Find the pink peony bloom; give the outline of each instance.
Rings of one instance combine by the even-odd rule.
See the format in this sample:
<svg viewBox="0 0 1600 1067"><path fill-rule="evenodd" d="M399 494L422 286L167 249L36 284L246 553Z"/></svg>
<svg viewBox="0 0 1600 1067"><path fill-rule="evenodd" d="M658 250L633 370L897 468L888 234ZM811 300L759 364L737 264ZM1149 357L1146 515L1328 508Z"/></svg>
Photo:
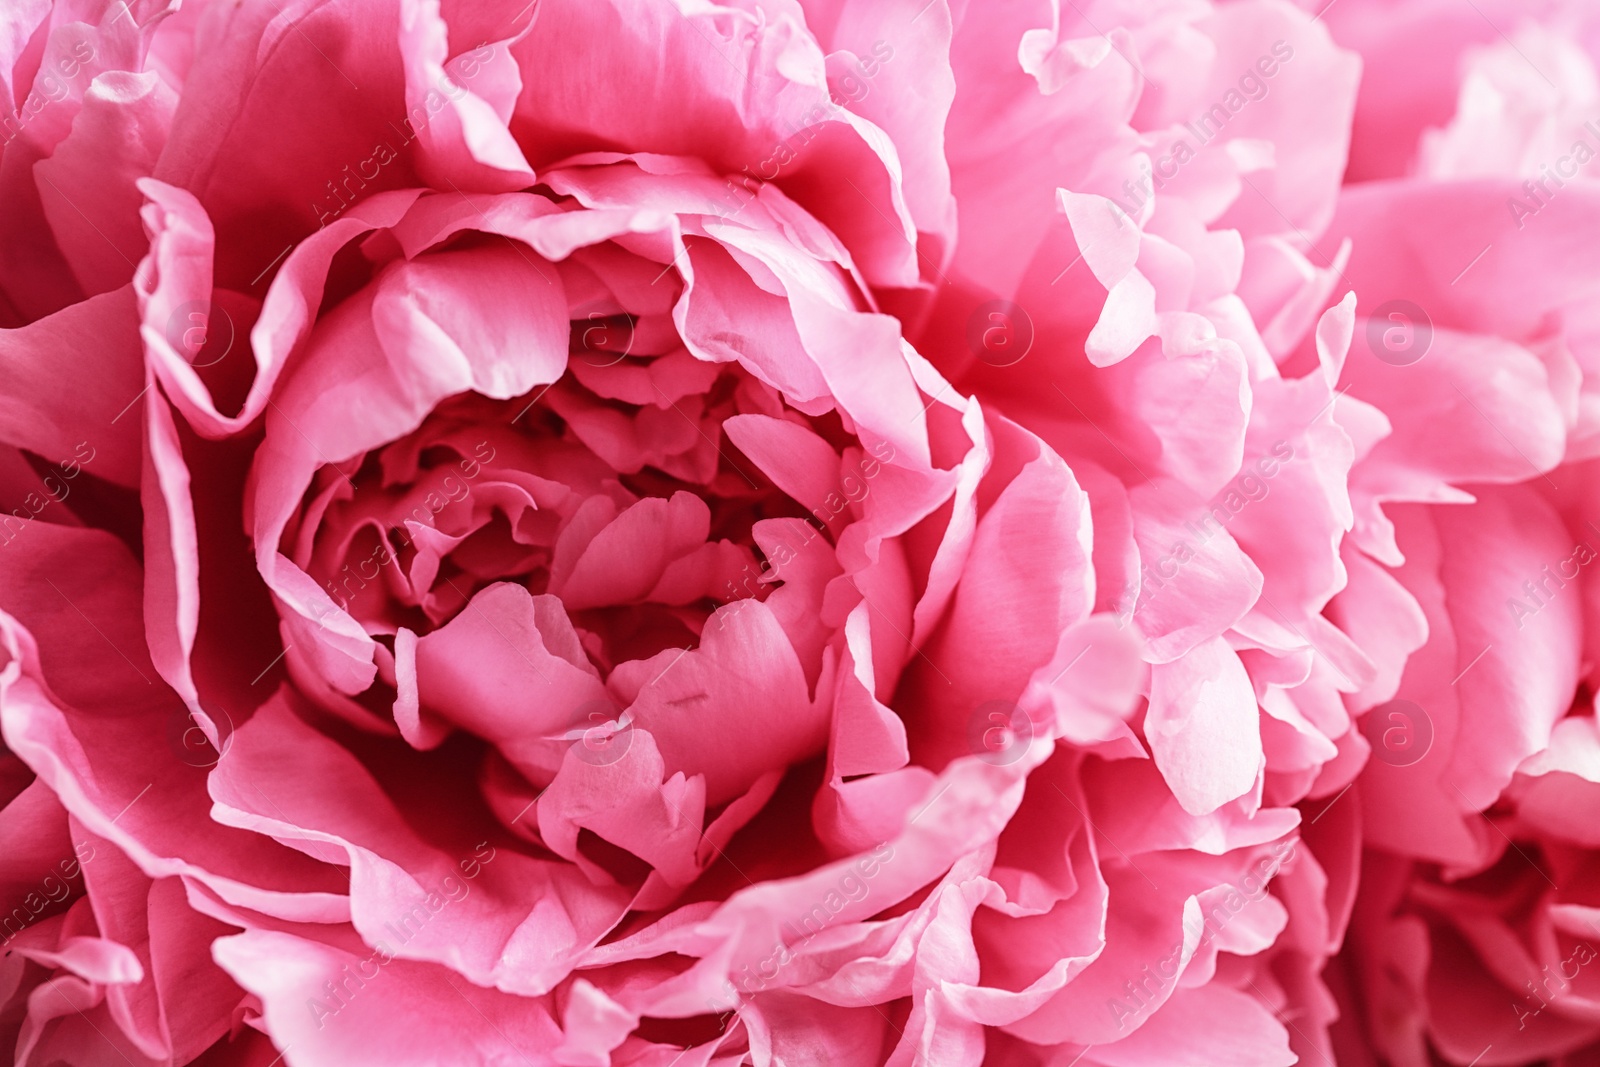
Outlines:
<svg viewBox="0 0 1600 1067"><path fill-rule="evenodd" d="M549 1064L564 1067L1021 1067L1590 1062L1600 1048L1595 706L1600 358L1592 341L1595 195L1578 143L1600 144L1600 31L1578 4L1458 11L1440 2L925 0L486 0L27 1L0 13L0 558L0 1033L18 1065Z"/></svg>
<svg viewBox="0 0 1600 1067"><path fill-rule="evenodd" d="M1386 427L1350 473L1357 518L1351 544L1383 578L1349 590L1351 618L1362 615L1371 643L1424 640L1404 662L1395 701L1374 709L1365 723L1376 754L1358 783L1366 861L1350 941L1335 971L1348 1012L1340 1052L1351 1063L1587 1063L1597 1038L1578 974L1600 931L1583 920L1595 886L1587 861L1585 737L1593 731L1595 589L1589 571L1600 547L1594 503L1595 414L1592 285L1600 259L1578 236L1600 219L1600 206L1580 167L1596 150L1594 40L1587 9L1549 4L1536 24L1499 7L1506 36L1420 3L1384 15L1357 4L1332 19L1337 33L1368 55L1376 79L1404 78L1417 109L1364 90L1357 116L1351 175L1389 179L1347 187L1329 237L1353 243L1346 274L1370 308L1347 367L1349 392L1381 410ZM1426 36L1460 63L1432 78L1398 70L1399 51Z"/></svg>
<svg viewBox="0 0 1600 1067"><path fill-rule="evenodd" d="M1239 863L1211 887L1149 898L1150 883L1112 886L1108 913L1136 915L1141 928L1189 929L1187 908L1200 905L1206 945L1179 970L1171 1013L1141 989L1152 946L1111 990L1147 1024L1120 1044L1085 1032L1084 1062L1288 1062L1325 1056L1335 1005L1317 975L1339 942L1354 890L1358 824L1339 802L1367 752L1354 716L1393 695L1399 671L1363 645L1337 600L1350 581L1341 545L1354 520L1347 479L1371 408L1339 394L1353 327L1354 296L1337 291L1342 254L1325 259L1304 243L1333 216L1359 65L1313 19L1283 4L1246 4L1151 19L1109 32L1110 49L1088 47L1096 19L1058 29L1030 84L1013 85L1019 111L1044 87L1053 109L1035 120L1078 151L1067 168L1045 156L1016 177L1035 212L1028 216L989 199L982 191L1016 153L983 119L1005 103L957 96L950 123L969 133L952 148L954 188L964 216L950 280L914 343L956 380L1038 433L1062 454L1091 495L1099 603L1137 634L1152 677L1134 728L1155 764L1139 771L1163 797L1165 830L1120 788L1104 800L1135 846L1106 831L1142 867L1139 847L1159 848L1175 873L1154 883L1206 880ZM1031 342L1020 363L991 346L963 344L962 325L999 309ZM1261 905L1246 907L1251 837L1295 846ZM1196 1010L1215 1028L1217 1047L1194 1047ZM1241 915L1220 947L1212 936L1231 913ZM1034 1023L1017 1033L1037 1039L1055 1035ZM1192 835L1208 822L1224 833ZM1104 773L1133 774L1124 761Z"/></svg>

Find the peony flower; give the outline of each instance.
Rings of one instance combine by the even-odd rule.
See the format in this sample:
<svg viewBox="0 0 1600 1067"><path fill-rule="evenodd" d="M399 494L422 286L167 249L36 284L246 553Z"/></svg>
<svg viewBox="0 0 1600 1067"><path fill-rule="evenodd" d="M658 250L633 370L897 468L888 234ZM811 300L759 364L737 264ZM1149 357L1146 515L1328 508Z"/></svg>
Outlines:
<svg viewBox="0 0 1600 1067"><path fill-rule="evenodd" d="M1586 1063L1600 1045L1590 966L1600 947L1590 872L1594 786L1595 441L1590 162L1600 151L1594 19L1582 7L1264 0L1124 3L588 0L73 2L0 12L0 198L0 1036L19 1065L105 1064L987 1065Z"/></svg>
<svg viewBox="0 0 1600 1067"><path fill-rule="evenodd" d="M1593 275L1593 256L1574 236L1590 226L1599 206L1576 168L1596 75L1578 10L1550 9L1544 23L1515 26L1516 38L1485 40L1444 13L1409 8L1384 31L1358 6L1334 23L1384 70L1401 42L1423 26L1461 53L1461 76L1413 77L1412 94L1457 105L1404 118L1374 98L1359 107L1353 158L1387 158L1380 180L1347 187L1330 234L1349 238L1354 250L1345 274L1373 304L1347 368L1349 392L1381 410L1387 431L1350 471L1357 518L1352 538L1374 580L1349 590L1351 617L1364 617L1374 646L1397 637L1417 650L1402 662L1397 699L1373 710L1365 724L1375 752L1358 785L1366 860L1349 946L1337 969L1343 1000L1352 1006L1342 1044L1356 1062L1513 1064L1564 1056L1592 1042L1580 1000L1551 1002L1582 969L1570 958L1591 931L1571 908L1589 895L1575 821L1584 797L1566 775L1579 774L1585 724L1592 723L1594 602L1587 570L1600 544L1592 527L1592 317L1583 279ZM1538 984L1545 965L1555 977L1547 990Z"/></svg>
<svg viewBox="0 0 1600 1067"><path fill-rule="evenodd" d="M1216 877L1211 854L1236 867L1199 896L1206 945L1172 983L1181 991L1127 1041L1085 1050L1084 1062L1286 1062L1327 1056L1335 1005L1317 976L1339 943L1353 888L1357 825L1340 802L1367 750L1356 716L1392 696L1399 675L1361 644L1338 599L1350 581L1341 545L1354 520L1346 482L1370 408L1340 394L1356 302L1339 275L1346 252L1325 256L1307 240L1329 223L1337 194L1359 64L1312 18L1282 4L1144 10L1133 20L1092 10L1029 37L1035 85L1013 78L1011 109L1036 108L1035 126L1072 148L1011 172L1030 213L984 195L989 183L1017 154L991 116L1007 113L1007 99L957 96L951 116L953 187L964 214L949 284L914 340L955 382L1035 431L1059 451L1087 488L1094 515L1098 603L1137 634L1152 675L1134 729L1155 767L1145 767L1176 825L1229 827L1223 838L1170 837L1139 822L1132 847L1109 828L1106 833L1143 868L1149 840L1188 877ZM1153 900L1143 882L1112 887L1108 912L1139 907L1139 925L1189 929L1184 892ZM1244 911L1241 880L1259 860L1242 845L1250 834L1286 847L1266 899ZM1026 355L974 342L970 324L998 313L1027 342ZM1252 935L1216 945L1217 916L1248 915ZM1201 1014L1219 1043L1200 1052L1190 1046ZM1169 951L1154 943L1141 949L1128 978ZM1149 993L1117 983L1127 1008L1145 1010ZM987 56L994 66L1007 32L996 28ZM1120 790L1101 799L1107 811L1129 806Z"/></svg>
<svg viewBox="0 0 1600 1067"><path fill-rule="evenodd" d="M1344 963L1358 1016L1365 1018L1372 1044L1389 1063L1428 1063L1428 1049L1449 1063L1584 1063L1600 1046L1591 966L1600 950L1600 928L1592 901L1595 719L1589 707L1557 724L1548 748L1520 766L1511 786L1488 812L1480 859L1460 867L1373 850L1365 866L1365 881Z"/></svg>
<svg viewBox="0 0 1600 1067"><path fill-rule="evenodd" d="M617 71L650 60L682 75L641 122L637 100L573 97L553 56L620 15L577 6L456 27L422 4L351 26L325 9L288 15L262 7L212 7L165 41L182 91L156 164L134 181L149 249L123 292L139 313L138 441L90 437L140 491L111 499L106 519L23 517L6 565L4 738L105 864L81 866L85 892L59 922L35 923L11 1010L22 1061L80 1058L99 1041L154 1062L257 1056L259 1031L290 1064L541 1056L572 1064L679 1054L773 1060L824 1042L829 1060L903 1058L929 1042L981 1059L984 1025L954 1013L916 960L962 929L992 885L997 844L1041 763L1083 796L1054 738L1124 749L1141 672L1131 636L1095 616L1089 504L1068 466L1035 436L954 392L875 306L878 290L915 284L915 234L947 227L935 178L906 172L882 128L843 107L893 59L892 46L824 52L799 22L629 6L639 37L607 58ZM9 359L43 366L93 303L86 300L12 331ZM1054 867L1026 910L1095 908L1104 891L1073 892ZM25 393L43 425L98 426L60 390ZM387 99L392 125L371 95L326 121L339 82ZM1025 827L1002 878L1034 880ZM1095 843L1079 831L1083 877L1098 880ZM728 48L740 59L735 79L703 60ZM883 116L913 141L926 122ZM306 147L293 175L280 152ZM848 197L816 174L848 177Z"/></svg>

